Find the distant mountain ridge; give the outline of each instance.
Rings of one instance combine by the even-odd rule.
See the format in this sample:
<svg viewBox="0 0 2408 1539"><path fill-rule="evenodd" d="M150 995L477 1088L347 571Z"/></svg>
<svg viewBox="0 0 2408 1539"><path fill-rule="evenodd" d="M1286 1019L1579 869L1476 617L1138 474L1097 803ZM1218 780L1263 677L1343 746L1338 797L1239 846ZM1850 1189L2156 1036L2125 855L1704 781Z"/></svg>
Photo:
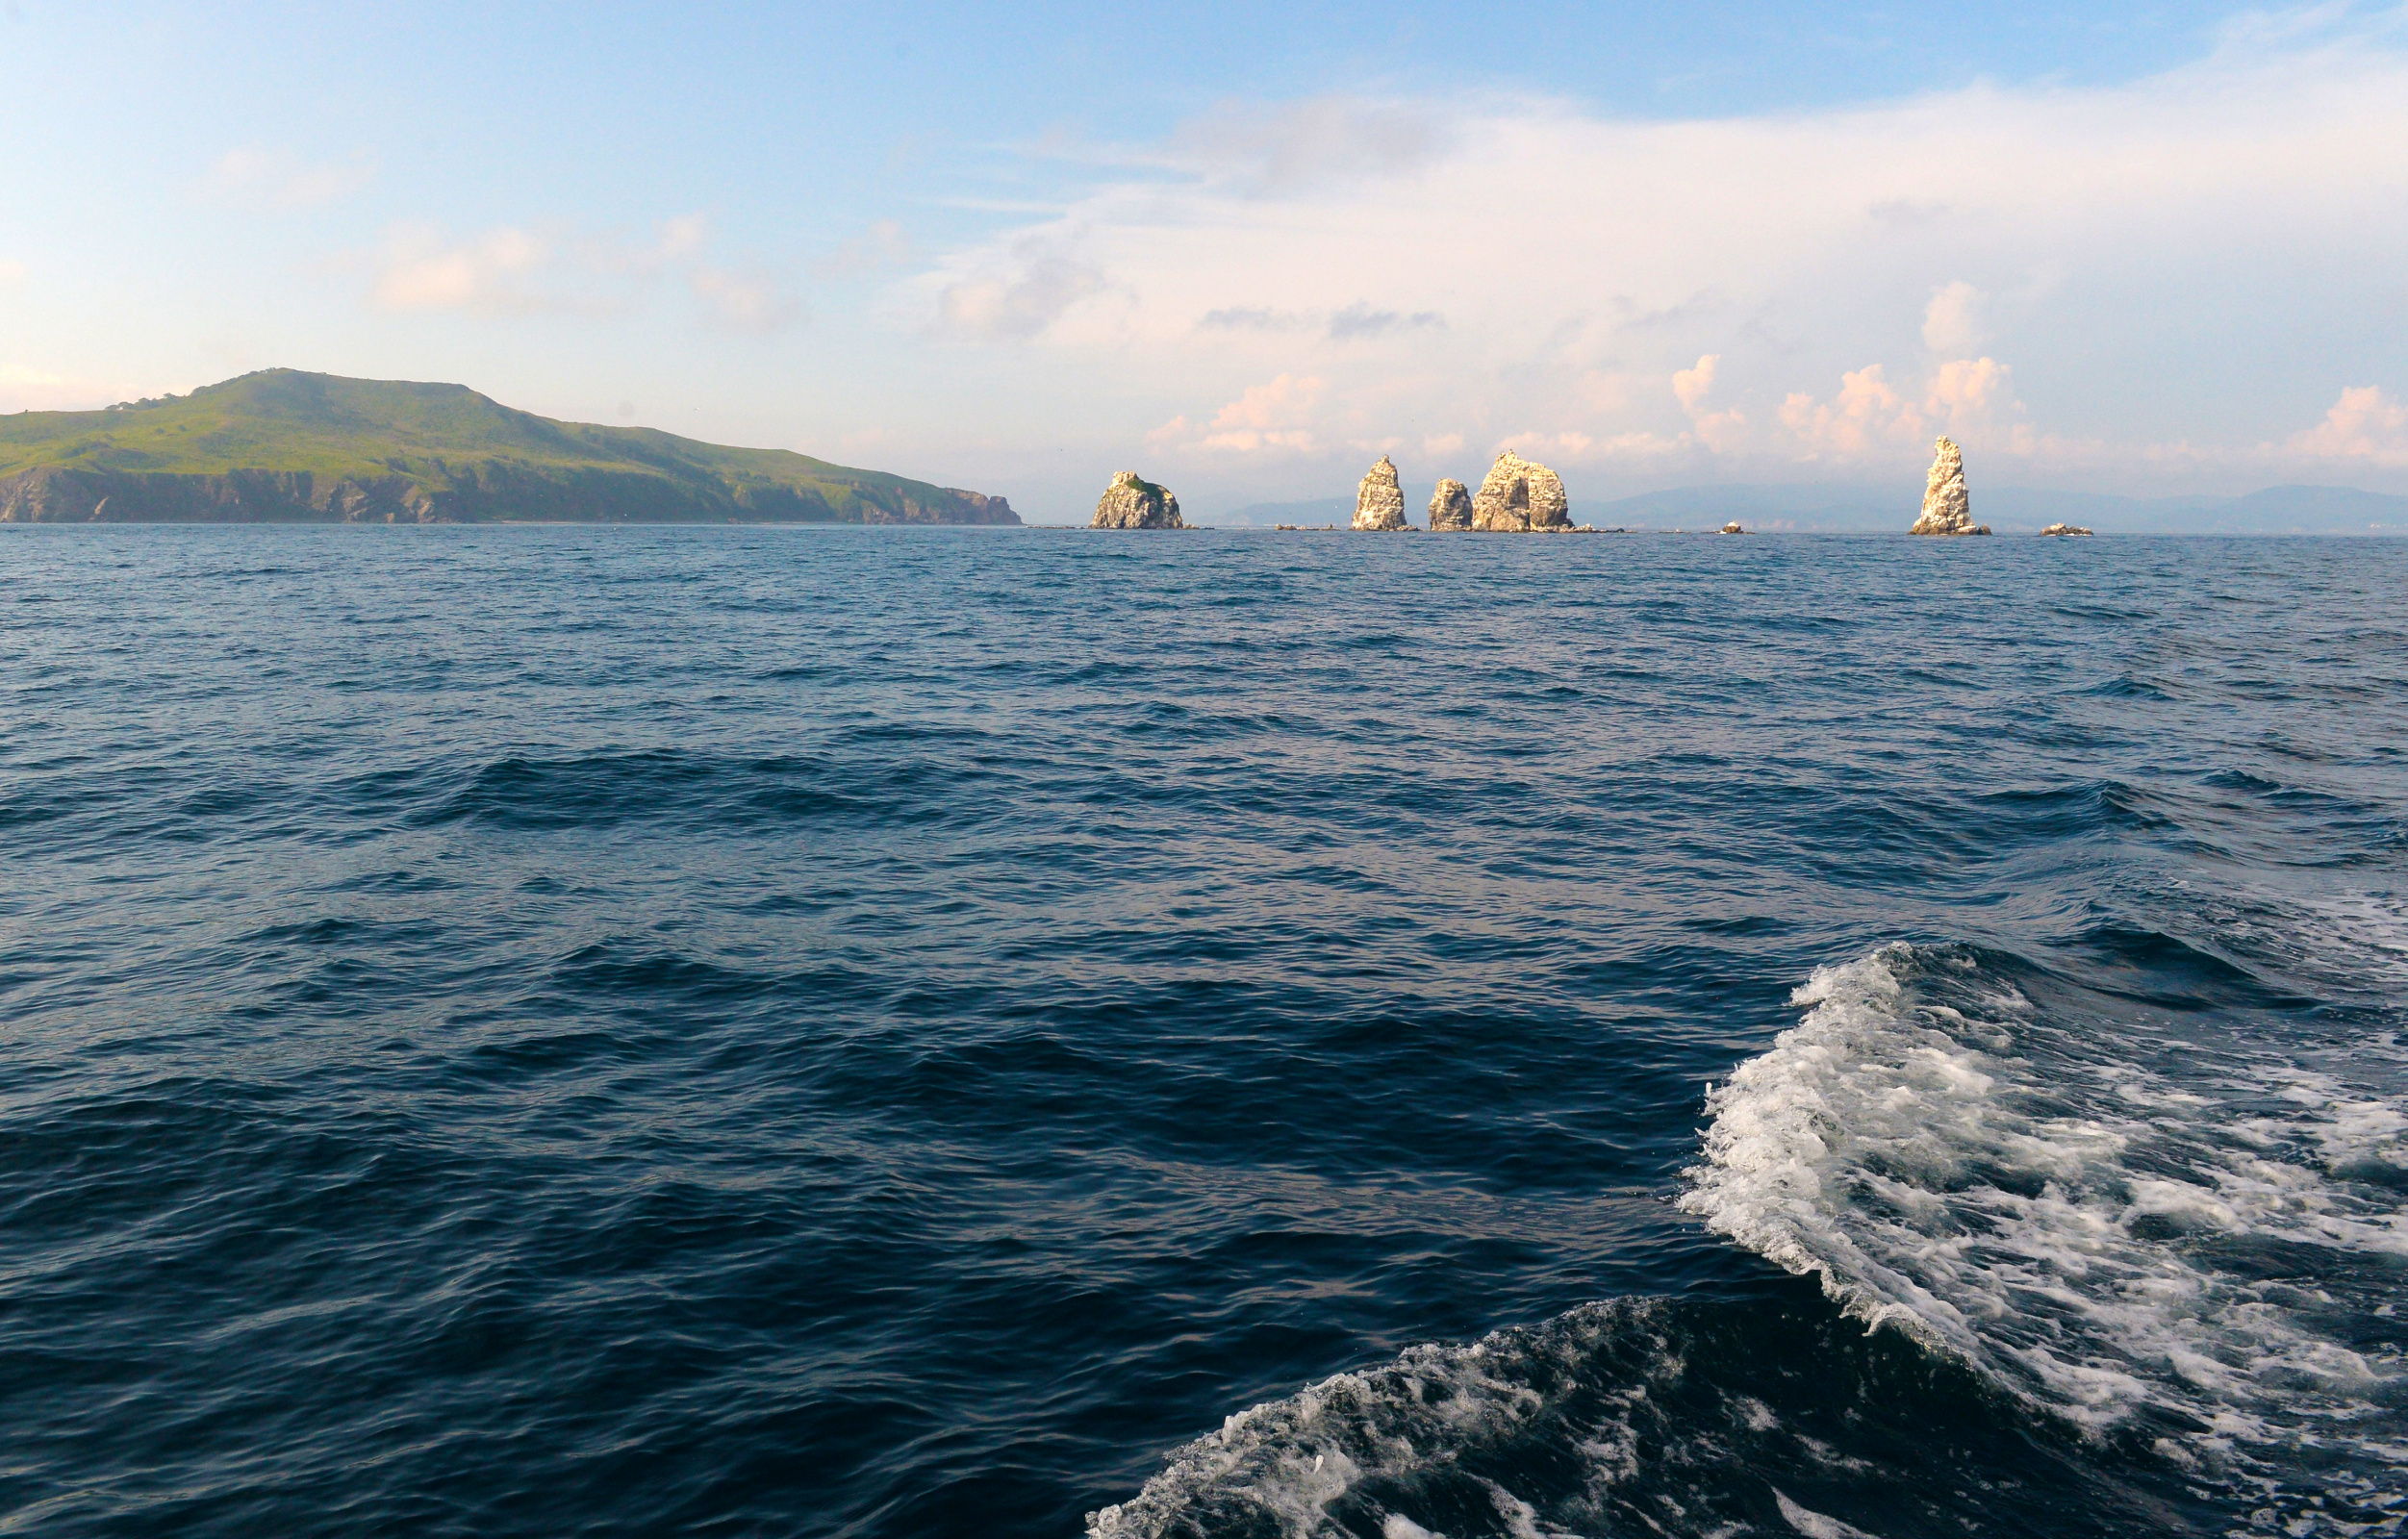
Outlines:
<svg viewBox="0 0 2408 1539"><path fill-rule="evenodd" d="M562 422L505 407L464 386L354 379L272 368L170 397L89 412L0 415L0 521L725 521L1018 525L1006 498L838 466L789 451L722 447L649 429Z"/></svg>

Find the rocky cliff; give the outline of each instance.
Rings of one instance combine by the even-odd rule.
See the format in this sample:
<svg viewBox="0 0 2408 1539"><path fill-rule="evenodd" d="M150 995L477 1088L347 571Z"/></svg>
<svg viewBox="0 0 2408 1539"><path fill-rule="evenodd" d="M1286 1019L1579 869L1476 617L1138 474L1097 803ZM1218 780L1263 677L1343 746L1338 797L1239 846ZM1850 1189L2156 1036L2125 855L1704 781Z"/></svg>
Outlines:
<svg viewBox="0 0 2408 1539"><path fill-rule="evenodd" d="M1164 487L1145 481L1130 469L1116 474L1099 503L1090 527L1097 528L1127 529L1183 529L1177 497Z"/></svg>
<svg viewBox="0 0 2408 1539"><path fill-rule="evenodd" d="M1508 450L1499 456L1472 502L1471 527L1476 530L1523 531L1569 530L1568 505L1560 480L1554 472Z"/></svg>
<svg viewBox="0 0 2408 1539"><path fill-rule="evenodd" d="M1438 481L1429 507L1430 529L1433 531L1468 531L1472 528L1473 507L1467 489L1462 482L1449 478Z"/></svg>
<svg viewBox="0 0 2408 1539"><path fill-rule="evenodd" d="M272 369L172 397L89 413L28 413L0 417L0 521L768 521L878 523L1019 524L1006 499L830 464L785 451L728 448L643 429L560 422L509 409L461 386L346 379Z"/></svg>
<svg viewBox="0 0 2408 1539"><path fill-rule="evenodd" d="M1909 533L1927 536L1957 536L1989 535L1990 531L1987 525L1975 525L1969 517L1969 501L1959 444L1944 436L1936 441L1936 458L1927 474L1927 489L1920 515Z"/></svg>
<svg viewBox="0 0 2408 1539"><path fill-rule="evenodd" d="M1406 530L1411 528L1405 516L1404 501L1397 469L1390 459L1383 455L1360 482L1352 527L1356 530L1382 531Z"/></svg>

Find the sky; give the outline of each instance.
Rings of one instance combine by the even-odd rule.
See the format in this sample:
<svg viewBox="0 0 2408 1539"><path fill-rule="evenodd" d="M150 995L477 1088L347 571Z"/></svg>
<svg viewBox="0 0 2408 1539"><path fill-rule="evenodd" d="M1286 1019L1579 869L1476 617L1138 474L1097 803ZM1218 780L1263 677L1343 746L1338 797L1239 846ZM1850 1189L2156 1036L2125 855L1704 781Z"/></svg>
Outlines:
<svg viewBox="0 0 2408 1539"><path fill-rule="evenodd" d="M803 453L1009 496L1027 517L1081 522L1117 468L1169 483L1192 513L1343 493L1384 452L1413 485L1479 475L1507 447L1559 468L1576 502L1698 484L1914 481L1940 432L1961 440L1974 483L2190 495L2300 482L2408 492L2408 11L2395 6L2063 5L1306 6L132 5L0 0L0 412L94 408L275 366L464 383L525 410Z"/></svg>

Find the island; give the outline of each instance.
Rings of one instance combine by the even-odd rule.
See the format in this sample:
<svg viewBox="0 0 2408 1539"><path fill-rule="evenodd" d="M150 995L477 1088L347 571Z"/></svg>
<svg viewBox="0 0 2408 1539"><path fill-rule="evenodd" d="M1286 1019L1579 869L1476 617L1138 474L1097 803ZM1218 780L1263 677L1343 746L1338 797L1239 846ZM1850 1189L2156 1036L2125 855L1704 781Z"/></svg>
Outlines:
<svg viewBox="0 0 2408 1539"><path fill-rule="evenodd" d="M0 415L0 522L775 522L874 524L1019 525L1005 498L839 466L789 451L718 446L649 429L563 422L508 408L462 385L365 380L273 368L175 395L86 412Z"/></svg>

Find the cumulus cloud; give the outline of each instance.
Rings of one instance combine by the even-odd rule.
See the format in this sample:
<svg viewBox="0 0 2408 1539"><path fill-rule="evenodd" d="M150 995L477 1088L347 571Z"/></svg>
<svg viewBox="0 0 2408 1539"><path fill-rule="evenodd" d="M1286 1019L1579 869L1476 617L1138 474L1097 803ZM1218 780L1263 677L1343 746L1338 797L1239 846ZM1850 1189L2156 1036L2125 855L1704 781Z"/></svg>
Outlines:
<svg viewBox="0 0 2408 1539"><path fill-rule="evenodd" d="M1738 447L1746 434L1747 418L1737 410L1712 410L1706 405L1721 362L1719 353L1702 355L1693 366L1674 372L1672 382L1674 395L1689 417L1696 441L1714 452L1728 452Z"/></svg>
<svg viewBox="0 0 2408 1539"><path fill-rule="evenodd" d="M2046 464L2091 464L2090 444L2145 446L2172 413L2225 416L2237 356L2363 356L2366 315L2396 313L2396 242L2364 211L2408 200L2408 53L2381 27L2328 10L2280 37L2239 37L2197 63L2115 87L1971 88L1879 105L1720 120L1632 121L1527 96L1449 103L1332 98L1280 109L1220 109L1169 138L1128 175L1092 177L1060 208L946 259L898 296L951 331L1028 343L1030 374L1093 406L1085 433L1136 436L1176 410L1207 424L1233 396L1280 375L1325 384L1314 435L1335 474L1362 442L1534 434L1597 461L1680 452L1728 457L1734 477L1804 461L1915 465L1942 430ZM2241 427L2236 455L2278 448L2297 418ZM2035 424L2017 385L2066 416ZM2314 442L2357 442L2360 429L2327 422ZM2372 445L2395 393L2365 419Z"/></svg>
<svg viewBox="0 0 2408 1539"><path fill-rule="evenodd" d="M373 178L373 166L362 159L323 163L310 162L289 148L247 146L226 151L214 162L200 184L203 195L214 200L249 206L287 209L312 207L334 202L367 186Z"/></svg>
<svg viewBox="0 0 2408 1539"><path fill-rule="evenodd" d="M1312 421L1327 392L1327 382L1321 378L1281 373L1270 381L1250 386L1199 427L1181 416L1149 433L1147 442L1158 447L1186 447L1226 454L1254 455L1266 451L1309 452L1322 447Z"/></svg>
<svg viewBox="0 0 2408 1539"><path fill-rule="evenodd" d="M2321 423L2293 435L2286 445L2293 454L2320 459L2360 462L2385 467L2408 467L2408 406L2390 400L2378 387L2345 388Z"/></svg>
<svg viewBox="0 0 2408 1539"><path fill-rule="evenodd" d="M1927 304L1921 333L1926 348L1938 356L1956 356L1971 353L1988 339L1981 322L1980 312L1984 296L1973 285L1958 279L1938 290Z"/></svg>
<svg viewBox="0 0 2408 1539"><path fill-rule="evenodd" d="M1953 360L1939 363L1920 386L1900 391L1878 363L1842 374L1839 391L1826 400L1806 392L1789 392L1780 408L1779 420L1795 438L1807 460L1863 461L1919 446L1927 437L1945 432L1964 442L2005 452L2028 454L2040 442L2020 418L2023 407L2014 396L2009 367L1988 357Z"/></svg>

